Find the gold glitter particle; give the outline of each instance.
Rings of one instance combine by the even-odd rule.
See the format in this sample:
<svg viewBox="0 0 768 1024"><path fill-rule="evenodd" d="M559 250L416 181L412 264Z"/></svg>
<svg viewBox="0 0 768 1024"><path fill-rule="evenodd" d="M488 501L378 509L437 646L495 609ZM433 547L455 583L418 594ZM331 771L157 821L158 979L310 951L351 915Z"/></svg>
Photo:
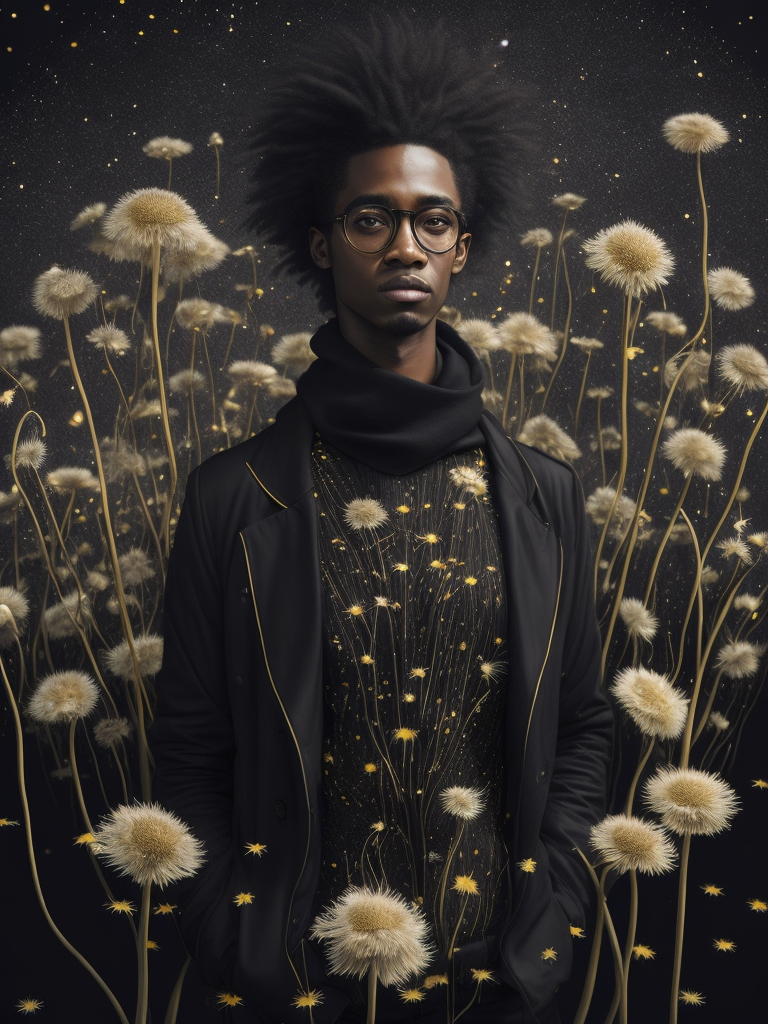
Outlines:
<svg viewBox="0 0 768 1024"><path fill-rule="evenodd" d="M378 770L376 764L370 762L365 764L364 769L366 773L374 773Z"/></svg>
<svg viewBox="0 0 768 1024"><path fill-rule="evenodd" d="M404 514L409 512L410 511L410 507L406 505L402 505L398 506L396 510L397 511Z"/></svg>
<svg viewBox="0 0 768 1024"><path fill-rule="evenodd" d="M405 693L402 698L405 703L411 703L415 702L416 698L414 694L410 693Z"/></svg>

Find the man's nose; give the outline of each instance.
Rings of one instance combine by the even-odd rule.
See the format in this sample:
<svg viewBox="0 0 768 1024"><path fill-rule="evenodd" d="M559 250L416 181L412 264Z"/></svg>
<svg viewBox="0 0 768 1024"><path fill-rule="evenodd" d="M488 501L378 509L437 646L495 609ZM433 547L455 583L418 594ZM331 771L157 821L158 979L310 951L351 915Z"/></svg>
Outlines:
<svg viewBox="0 0 768 1024"><path fill-rule="evenodd" d="M387 247L384 257L386 261L397 261L408 264L425 263L427 257L426 253L417 242L413 232L411 218L406 215L402 215L398 229L393 239Z"/></svg>

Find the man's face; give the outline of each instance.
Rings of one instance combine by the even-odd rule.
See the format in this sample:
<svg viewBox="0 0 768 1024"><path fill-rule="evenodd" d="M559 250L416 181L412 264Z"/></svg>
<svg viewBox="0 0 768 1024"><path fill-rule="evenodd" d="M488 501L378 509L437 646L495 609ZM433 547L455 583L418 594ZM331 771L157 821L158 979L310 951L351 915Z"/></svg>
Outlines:
<svg viewBox="0 0 768 1024"><path fill-rule="evenodd" d="M340 222L325 232L313 227L310 238L312 255L318 265L332 270L340 322L357 330L383 332L399 336L417 333L433 321L445 301L452 275L461 271L466 261L470 235L462 235L457 245L443 253L426 252L417 242L412 232L409 217L403 216L396 237L381 251L374 254L360 252L347 242ZM392 209L417 211L441 205L460 209L460 199L451 166L446 158L430 148L412 145L399 145L372 150L355 156L350 160L346 184L336 198L334 216L342 214L353 203L359 201Z"/></svg>

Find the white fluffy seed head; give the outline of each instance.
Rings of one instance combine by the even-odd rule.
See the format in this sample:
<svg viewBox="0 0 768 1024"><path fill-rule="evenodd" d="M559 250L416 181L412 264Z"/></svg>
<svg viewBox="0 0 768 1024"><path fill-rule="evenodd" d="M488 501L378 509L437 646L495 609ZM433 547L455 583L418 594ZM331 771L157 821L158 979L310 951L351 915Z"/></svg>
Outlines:
<svg viewBox="0 0 768 1024"><path fill-rule="evenodd" d="M571 461L581 457L581 451L575 441L551 418L542 413L527 420L519 434L517 440L521 442L538 448L550 455L563 460Z"/></svg>
<svg viewBox="0 0 768 1024"><path fill-rule="evenodd" d="M158 243L162 249L187 250L194 249L199 239L197 228L199 222L193 209L183 198L174 192L157 188L136 189L124 195L106 216L103 223L103 235L117 245L123 259L145 260L154 243Z"/></svg>
<svg viewBox="0 0 768 1024"><path fill-rule="evenodd" d="M666 677L649 669L626 667L618 673L611 687L611 691L620 705L644 735L667 739L677 738L683 731L687 717L688 699L674 688Z"/></svg>
<svg viewBox="0 0 768 1024"><path fill-rule="evenodd" d="M170 160L184 155L188 155L193 149L193 145L181 139L167 136L160 136L152 139L142 147L143 152L148 156L152 158Z"/></svg>
<svg viewBox="0 0 768 1024"><path fill-rule="evenodd" d="M498 339L501 347L511 354L515 354L519 356L532 355L542 359L547 363L552 362L557 356L557 341L552 331L543 323L535 317L525 312L517 312L509 315L497 328Z"/></svg>
<svg viewBox="0 0 768 1024"><path fill-rule="evenodd" d="M760 664L760 660L765 650L763 646L754 644L747 641L736 640L726 643L719 651L714 663L715 668L721 670L724 675L733 679L741 679L748 678L756 674Z"/></svg>
<svg viewBox="0 0 768 1024"><path fill-rule="evenodd" d="M385 523L389 517L383 505L378 500L369 498L354 499L345 505L344 519L348 526L355 530L374 530Z"/></svg>
<svg viewBox="0 0 768 1024"><path fill-rule="evenodd" d="M445 812L457 818L468 821L477 818L482 812L485 806L485 797L482 791L474 787L456 786L446 787L440 794L439 797L442 808Z"/></svg>
<svg viewBox="0 0 768 1024"><path fill-rule="evenodd" d="M670 311L663 310L661 311L651 311L645 315L645 320L659 332L673 336L684 336L687 330L687 327L678 315Z"/></svg>
<svg viewBox="0 0 768 1024"><path fill-rule="evenodd" d="M432 958L432 951L427 939L428 925L421 912L408 904L403 897L386 890L350 887L329 909L315 919L310 937L327 942L330 972L362 978L369 970L375 970L379 981L386 986L402 983L426 967Z"/></svg>
<svg viewBox="0 0 768 1024"><path fill-rule="evenodd" d="M461 320L458 331L463 340L467 342L476 352L483 353L494 351L500 347L500 342L498 333L492 324L488 321L480 319Z"/></svg>
<svg viewBox="0 0 768 1024"><path fill-rule="evenodd" d="M639 297L667 283L674 269L674 259L662 239L651 230L632 220L626 220L600 232L592 238L583 243L587 266L600 273L606 283L619 287L626 293Z"/></svg>
<svg viewBox="0 0 768 1024"><path fill-rule="evenodd" d="M712 268L707 275L710 294L717 305L729 311L737 311L751 305L755 298L755 292L748 278L734 269L728 267Z"/></svg>
<svg viewBox="0 0 768 1024"><path fill-rule="evenodd" d="M67 270L54 266L37 278L34 285L32 299L34 307L39 313L61 320L82 312L90 306L98 293L98 287L87 272L76 270Z"/></svg>
<svg viewBox="0 0 768 1024"><path fill-rule="evenodd" d="M677 851L672 841L660 827L636 817L612 814L591 828L590 843L600 855L603 862L608 864L619 873L635 870L655 876L672 870L677 857Z"/></svg>
<svg viewBox="0 0 768 1024"><path fill-rule="evenodd" d="M141 886L152 884L162 887L197 873L204 861L203 846L177 816L158 805L137 803L133 805L120 805L105 818L94 835L98 855L122 875L128 875Z"/></svg>
<svg viewBox="0 0 768 1024"><path fill-rule="evenodd" d="M547 228L536 228L530 230L522 235L520 239L520 244L526 247L532 247L541 248L549 246L553 240L553 235Z"/></svg>
<svg viewBox="0 0 768 1024"><path fill-rule="evenodd" d="M664 122L662 130L667 142L679 151L687 153L709 153L722 147L729 139L729 133L722 123L709 115L700 113L688 113L675 116Z"/></svg>
<svg viewBox="0 0 768 1024"><path fill-rule="evenodd" d="M746 344L738 344L724 347L717 353L718 375L728 383L736 387L739 393L750 390L768 391L768 361L762 353L752 345Z"/></svg>
<svg viewBox="0 0 768 1024"><path fill-rule="evenodd" d="M27 713L38 722L46 724L54 724L70 722L74 719L86 717L96 706L99 694L98 687L92 677L86 673L78 671L62 671L47 676L39 682L27 706Z"/></svg>
<svg viewBox="0 0 768 1024"><path fill-rule="evenodd" d="M717 775L700 770L663 767L645 784L645 798L649 807L660 815L664 826L679 834L714 834L729 828L731 819L739 809L740 803L731 787Z"/></svg>
<svg viewBox="0 0 768 1024"><path fill-rule="evenodd" d="M142 678L152 677L156 675L162 665L163 645L163 638L155 634L147 634L134 637L133 641L136 657ZM105 659L108 669L116 676L126 682L132 682L135 678L134 664L129 645L127 640L123 640L120 644L108 651Z"/></svg>
<svg viewBox="0 0 768 1024"><path fill-rule="evenodd" d="M723 444L710 435L696 428L681 428L673 433L663 444L662 452L686 477L696 475L707 481L716 481L720 479L726 455L726 450Z"/></svg>
<svg viewBox="0 0 768 1024"><path fill-rule="evenodd" d="M642 601L636 598L624 598L621 602L619 608L619 614L631 638L635 639L652 640L658 630L659 622L658 618L647 609Z"/></svg>
<svg viewBox="0 0 768 1024"><path fill-rule="evenodd" d="M284 335L273 347L271 354L272 361L277 365L282 366L298 375L304 372L317 358L310 345L312 335L307 332L300 332Z"/></svg>

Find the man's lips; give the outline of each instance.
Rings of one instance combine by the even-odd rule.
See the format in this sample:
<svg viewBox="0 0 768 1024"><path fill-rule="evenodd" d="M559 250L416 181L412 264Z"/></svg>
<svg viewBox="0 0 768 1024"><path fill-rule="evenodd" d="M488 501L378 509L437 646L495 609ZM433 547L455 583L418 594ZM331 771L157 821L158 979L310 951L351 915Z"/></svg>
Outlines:
<svg viewBox="0 0 768 1024"><path fill-rule="evenodd" d="M427 282L419 277L411 275L403 275L391 279L379 286L379 291L392 301L409 303L424 301L429 295L431 290Z"/></svg>

